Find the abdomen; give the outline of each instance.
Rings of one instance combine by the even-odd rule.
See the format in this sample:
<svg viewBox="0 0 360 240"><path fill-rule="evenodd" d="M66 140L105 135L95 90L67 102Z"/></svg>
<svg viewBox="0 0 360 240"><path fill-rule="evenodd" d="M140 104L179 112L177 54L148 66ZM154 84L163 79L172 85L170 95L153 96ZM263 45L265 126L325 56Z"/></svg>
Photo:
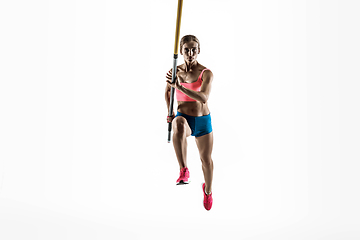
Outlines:
<svg viewBox="0 0 360 240"><path fill-rule="evenodd" d="M210 113L206 102L205 104L198 101L193 102L179 101L178 102L178 106L177 110L182 113L192 116L202 116L207 115Z"/></svg>

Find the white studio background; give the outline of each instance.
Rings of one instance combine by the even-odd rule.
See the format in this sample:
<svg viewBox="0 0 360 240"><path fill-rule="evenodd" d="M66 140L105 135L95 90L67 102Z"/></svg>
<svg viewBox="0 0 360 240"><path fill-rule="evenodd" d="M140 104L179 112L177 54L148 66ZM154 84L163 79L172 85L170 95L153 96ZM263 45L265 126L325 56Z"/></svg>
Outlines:
<svg viewBox="0 0 360 240"><path fill-rule="evenodd" d="M312 0L184 1L181 35L194 34L200 39L201 51L197 61L214 71L214 81L209 102L214 132L214 159L213 208L208 212L203 208L201 184L203 180L201 165L194 138L188 138L188 161L192 182L186 186L175 186L179 171L172 144L167 143L166 106L164 96L166 72L172 67L177 1L115 1L111 0L41 1L0 1L0 239L184 239L295 239L360 239L359 177L360 159L359 65L360 45L358 1ZM184 62L180 55L179 64Z"/></svg>

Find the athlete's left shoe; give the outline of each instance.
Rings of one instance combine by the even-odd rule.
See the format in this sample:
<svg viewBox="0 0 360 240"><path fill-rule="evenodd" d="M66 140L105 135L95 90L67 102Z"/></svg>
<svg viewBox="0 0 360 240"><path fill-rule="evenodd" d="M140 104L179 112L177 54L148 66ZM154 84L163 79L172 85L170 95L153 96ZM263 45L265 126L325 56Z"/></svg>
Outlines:
<svg viewBox="0 0 360 240"><path fill-rule="evenodd" d="M176 182L177 185L181 185L190 183L190 179L189 181L190 176L189 171L187 167L185 167L180 170L180 175Z"/></svg>
<svg viewBox="0 0 360 240"><path fill-rule="evenodd" d="M208 196L205 192L205 183L203 183L202 187L204 195L204 199L203 202L205 209L209 211L211 209L213 201L212 195L212 191Z"/></svg>

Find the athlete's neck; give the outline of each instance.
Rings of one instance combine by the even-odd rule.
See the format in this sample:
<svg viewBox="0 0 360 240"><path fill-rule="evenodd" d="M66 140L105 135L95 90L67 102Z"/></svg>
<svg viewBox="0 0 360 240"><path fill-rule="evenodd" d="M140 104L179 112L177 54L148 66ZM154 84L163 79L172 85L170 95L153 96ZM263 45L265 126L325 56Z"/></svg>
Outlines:
<svg viewBox="0 0 360 240"><path fill-rule="evenodd" d="M192 62L185 61L185 72L189 72L190 70L195 68L198 64L199 63L195 60L196 61L190 61Z"/></svg>

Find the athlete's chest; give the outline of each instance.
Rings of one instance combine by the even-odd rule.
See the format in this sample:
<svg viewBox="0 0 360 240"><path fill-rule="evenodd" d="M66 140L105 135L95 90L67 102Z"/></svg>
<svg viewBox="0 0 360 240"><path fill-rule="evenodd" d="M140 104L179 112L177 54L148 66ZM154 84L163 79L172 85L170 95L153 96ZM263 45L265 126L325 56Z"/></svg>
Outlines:
<svg viewBox="0 0 360 240"><path fill-rule="evenodd" d="M192 83L197 81L199 76L201 72L202 71L193 71L189 72L179 72L178 75L179 81L182 83Z"/></svg>

